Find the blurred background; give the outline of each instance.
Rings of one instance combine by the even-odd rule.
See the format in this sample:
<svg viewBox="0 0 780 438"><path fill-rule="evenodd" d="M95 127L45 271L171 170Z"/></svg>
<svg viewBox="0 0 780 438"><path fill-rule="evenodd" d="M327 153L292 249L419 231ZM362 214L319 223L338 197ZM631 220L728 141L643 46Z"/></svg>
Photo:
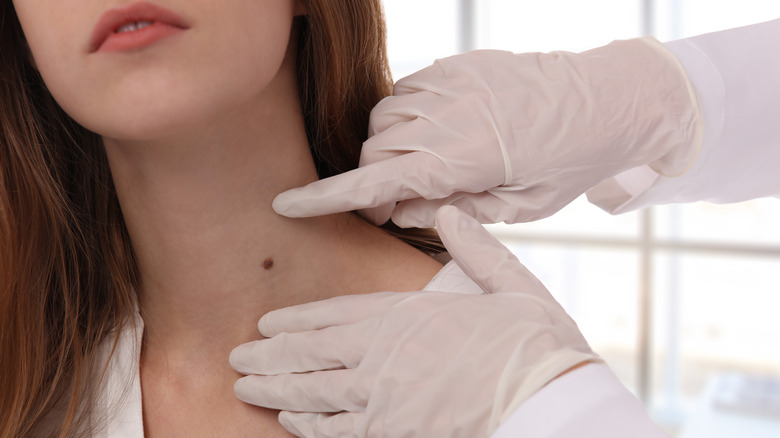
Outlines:
<svg viewBox="0 0 780 438"><path fill-rule="evenodd" d="M780 199L764 199L733 205L696 204L663 206L613 217L586 202L584 196L556 215L536 223L490 227L546 285L572 315L595 350L601 354L623 382L643 401L654 419L675 437L686 438L733 436L780 437L780 247ZM780 18L780 1L758 0L384 0L389 36L389 57L396 80L430 64L435 59L479 48L502 49L518 52L562 50L578 52L617 40L650 34L664 41Z"/></svg>

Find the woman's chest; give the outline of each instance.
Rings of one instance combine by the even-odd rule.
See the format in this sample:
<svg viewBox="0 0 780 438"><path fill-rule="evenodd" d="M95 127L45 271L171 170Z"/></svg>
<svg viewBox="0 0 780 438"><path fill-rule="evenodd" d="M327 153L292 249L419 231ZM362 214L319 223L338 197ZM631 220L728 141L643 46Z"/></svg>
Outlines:
<svg viewBox="0 0 780 438"><path fill-rule="evenodd" d="M205 379L200 384L191 381L186 384L178 384L174 382L165 382L146 380L147 384L142 384L143 426L145 438L170 437L239 437L289 438L293 436L278 423L278 411L258 407L246 404L236 398L232 390L232 381L215 382Z"/></svg>
<svg viewBox="0 0 780 438"><path fill-rule="evenodd" d="M191 403L177 403L175 407L171 406L167 408L163 406L149 407L144 402L143 428L145 438L168 437L242 437L287 438L294 437L281 426L277 420L278 412L266 409L249 406L238 406L231 404L225 405L216 400L210 400L206 399Z"/></svg>

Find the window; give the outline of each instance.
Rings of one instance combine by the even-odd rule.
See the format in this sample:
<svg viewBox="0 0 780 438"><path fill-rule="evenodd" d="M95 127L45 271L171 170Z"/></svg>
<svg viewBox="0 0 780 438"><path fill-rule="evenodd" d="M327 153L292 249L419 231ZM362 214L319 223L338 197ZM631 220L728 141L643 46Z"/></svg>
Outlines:
<svg viewBox="0 0 780 438"><path fill-rule="evenodd" d="M694 437L686 426L695 415L696 407L714 380L726 373L780 376L780 350L773 341L780 338L780 322L777 317L780 296L780 199L764 199L731 205L697 204L664 206L612 217L581 198L551 218L528 224L489 226L547 286L577 321L589 341L630 389L639 395L656 419L674 433ZM514 52L559 50L582 51L614 40L652 34L663 41L780 18L780 3L757 0L552 0L539 1L493 0L385 0L389 35L389 55L396 79L429 65L433 60L473 48L507 49Z"/></svg>

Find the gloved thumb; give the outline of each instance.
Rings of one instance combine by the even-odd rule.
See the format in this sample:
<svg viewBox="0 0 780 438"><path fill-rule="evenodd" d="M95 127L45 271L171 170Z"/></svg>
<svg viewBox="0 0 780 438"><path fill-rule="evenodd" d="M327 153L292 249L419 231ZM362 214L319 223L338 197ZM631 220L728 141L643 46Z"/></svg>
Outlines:
<svg viewBox="0 0 780 438"><path fill-rule="evenodd" d="M450 254L463 271L487 293L516 292L528 292L536 295L546 294L543 298L548 299L552 298L538 279L502 244L477 221L456 207L449 205L438 208L435 218L436 227L443 242Z"/></svg>

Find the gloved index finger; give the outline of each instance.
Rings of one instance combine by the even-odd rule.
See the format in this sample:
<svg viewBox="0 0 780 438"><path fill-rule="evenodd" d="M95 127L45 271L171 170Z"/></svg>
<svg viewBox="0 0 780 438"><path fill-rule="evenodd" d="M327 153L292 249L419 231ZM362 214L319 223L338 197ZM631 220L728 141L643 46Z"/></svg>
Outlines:
<svg viewBox="0 0 780 438"><path fill-rule="evenodd" d="M231 367L236 371L243 374L272 375L307 372L357 367L362 360L379 325L379 320L370 318L355 323L328 327L319 330L296 333L281 333L269 339L254 341L240 345L232 350L229 360Z"/></svg>
<svg viewBox="0 0 780 438"><path fill-rule="evenodd" d="M369 318L385 311L395 304L418 292L399 293L391 292L380 292L369 294L341 296L325 300L293 306L276 310L263 315L258 323L258 329L262 335L269 338L282 333L296 333L321 329L333 326L349 324Z"/></svg>
<svg viewBox="0 0 780 438"><path fill-rule="evenodd" d="M367 165L342 174L314 182L303 187L292 189L277 195L273 202L273 208L278 214L293 218L309 217L377 207L383 205L417 197L422 195L431 196L431 186L419 177L434 172L441 164L437 158L425 152L411 152Z"/></svg>

